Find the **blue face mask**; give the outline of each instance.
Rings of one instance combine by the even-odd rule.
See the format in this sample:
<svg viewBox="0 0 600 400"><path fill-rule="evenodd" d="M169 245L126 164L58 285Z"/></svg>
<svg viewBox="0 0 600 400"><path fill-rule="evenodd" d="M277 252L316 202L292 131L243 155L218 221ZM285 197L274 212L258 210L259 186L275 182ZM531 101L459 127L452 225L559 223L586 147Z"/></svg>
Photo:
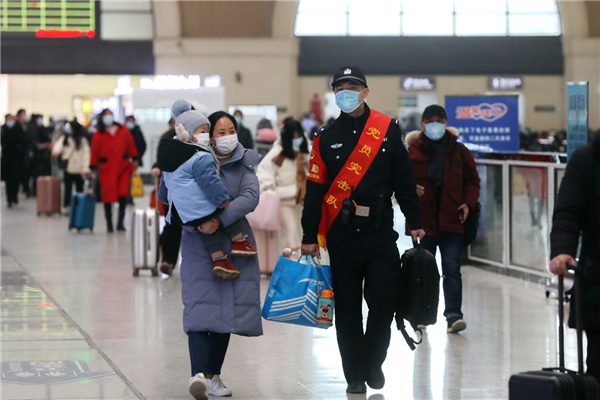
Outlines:
<svg viewBox="0 0 600 400"><path fill-rule="evenodd" d="M300 147L304 141L304 138L302 137L298 138L294 138L292 142L294 148L300 148Z"/></svg>
<svg viewBox="0 0 600 400"><path fill-rule="evenodd" d="M126 125L129 130L130 130L134 129L135 125L135 123L133 122L126 122Z"/></svg>
<svg viewBox="0 0 600 400"><path fill-rule="evenodd" d="M109 126L113 124L114 122L114 116L110 114L106 114L108 115L104 115L102 119L105 126Z"/></svg>
<svg viewBox="0 0 600 400"><path fill-rule="evenodd" d="M359 97L362 92L358 92L351 90L342 90L335 94L336 104L344 113L350 113L357 109L361 105L362 101L359 101Z"/></svg>
<svg viewBox="0 0 600 400"><path fill-rule="evenodd" d="M241 117L235 117L235 119L237 123L238 127L242 124L243 118Z"/></svg>
<svg viewBox="0 0 600 400"><path fill-rule="evenodd" d="M9 128L13 128L15 125L15 120L9 120L11 121L6 121L6 126Z"/></svg>
<svg viewBox="0 0 600 400"><path fill-rule="evenodd" d="M425 135L430 139L434 141L438 141L439 140L443 137L445 133L446 125L441 123L436 122L432 122L432 123L425 124Z"/></svg>

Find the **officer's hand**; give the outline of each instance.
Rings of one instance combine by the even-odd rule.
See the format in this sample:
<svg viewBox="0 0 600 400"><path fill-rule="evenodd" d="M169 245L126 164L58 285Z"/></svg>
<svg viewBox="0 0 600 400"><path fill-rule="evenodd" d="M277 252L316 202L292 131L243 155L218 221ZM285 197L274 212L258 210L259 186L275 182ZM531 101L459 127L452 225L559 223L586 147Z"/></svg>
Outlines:
<svg viewBox="0 0 600 400"><path fill-rule="evenodd" d="M466 220L469 214L469 209L468 205L464 204L460 205L457 210L459 211L459 217L461 224Z"/></svg>
<svg viewBox="0 0 600 400"><path fill-rule="evenodd" d="M301 249L301 254L304 255L316 256L320 259L321 257L319 244L302 244Z"/></svg>
<svg viewBox="0 0 600 400"><path fill-rule="evenodd" d="M416 185L416 190L419 197L423 195L425 193L424 186L418 185Z"/></svg>
<svg viewBox="0 0 600 400"><path fill-rule="evenodd" d="M410 233L412 237L413 242L417 242L417 239L420 240L426 235L425 231L422 229L417 229L419 230L414 230L410 231Z"/></svg>
<svg viewBox="0 0 600 400"><path fill-rule="evenodd" d="M160 169L155 167L156 168L152 168L151 173L152 176L156 178L160 176L161 172L161 170Z"/></svg>
<svg viewBox="0 0 600 400"><path fill-rule="evenodd" d="M560 254L552 259L550 263L550 271L554 274L559 275L563 275L567 274L567 264L576 264L576 261L570 255L566 254Z"/></svg>

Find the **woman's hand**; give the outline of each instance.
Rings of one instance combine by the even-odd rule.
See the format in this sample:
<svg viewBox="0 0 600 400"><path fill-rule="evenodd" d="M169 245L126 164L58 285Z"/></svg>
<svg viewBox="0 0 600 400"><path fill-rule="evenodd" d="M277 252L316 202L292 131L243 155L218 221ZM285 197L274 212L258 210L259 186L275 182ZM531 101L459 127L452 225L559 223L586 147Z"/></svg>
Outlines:
<svg viewBox="0 0 600 400"><path fill-rule="evenodd" d="M155 178L156 178L160 177L161 173L161 170L159 168L155 167L156 168L152 168L151 173L151 175Z"/></svg>
<svg viewBox="0 0 600 400"><path fill-rule="evenodd" d="M200 233L201 232L205 234L213 234L219 227L219 222L215 219L214 218L210 220L205 222L199 226Z"/></svg>

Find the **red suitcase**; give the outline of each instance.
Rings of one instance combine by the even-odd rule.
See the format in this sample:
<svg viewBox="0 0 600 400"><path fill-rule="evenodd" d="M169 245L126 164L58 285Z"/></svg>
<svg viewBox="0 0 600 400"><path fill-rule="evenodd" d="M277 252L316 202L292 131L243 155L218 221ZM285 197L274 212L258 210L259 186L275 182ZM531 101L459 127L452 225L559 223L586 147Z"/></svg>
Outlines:
<svg viewBox="0 0 600 400"><path fill-rule="evenodd" d="M51 176L43 176L37 178L37 215L46 214L50 215L56 213L61 214L61 182L60 178Z"/></svg>

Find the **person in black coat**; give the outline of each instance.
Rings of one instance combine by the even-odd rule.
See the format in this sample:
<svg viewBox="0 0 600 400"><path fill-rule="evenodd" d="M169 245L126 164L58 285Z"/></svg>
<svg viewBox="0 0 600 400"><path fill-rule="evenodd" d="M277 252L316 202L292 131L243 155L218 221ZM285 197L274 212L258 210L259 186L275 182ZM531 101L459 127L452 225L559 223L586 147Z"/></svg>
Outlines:
<svg viewBox="0 0 600 400"><path fill-rule="evenodd" d="M555 274L563 275L567 273L567 264L576 264L583 268L582 290L583 300L583 327L586 333L588 343L587 356L587 372L593 376L600 382L600 135L593 142L575 151L568 162L564 177L561 183L554 212L551 236L551 254L550 271ZM569 325L574 327L574 307L572 307ZM582 244L578 263L576 260L580 236Z"/></svg>
<svg viewBox="0 0 600 400"><path fill-rule="evenodd" d="M160 237L161 255L162 259L159 268L162 273L171 276L176 265L178 258L182 235L182 227L177 225L172 225L165 221L165 225L162 233ZM176 136L175 127L175 118L173 117L168 121L169 129L161 134L161 139L171 139ZM162 171L158 166L158 162L155 162L151 173L154 178L159 179ZM168 212L169 205L164 203L158 206L163 207L165 216Z"/></svg>
<svg viewBox="0 0 600 400"><path fill-rule="evenodd" d="M135 117L132 115L126 117L126 125L133 137L136 148L137 148L139 160L139 167L143 166L142 158L147 148L147 145L143 133L140 128L136 123Z"/></svg>
<svg viewBox="0 0 600 400"><path fill-rule="evenodd" d="M254 149L254 143L251 132L248 128L242 125L243 119L243 115L240 110L236 110L233 114L238 126L237 134L238 136L238 140L245 148L250 149Z"/></svg>
<svg viewBox="0 0 600 400"><path fill-rule="evenodd" d="M1 170L1 178L6 184L6 190L8 207L12 207L13 204L18 204L18 190L23 178L22 176L25 169L25 158L28 151L28 141L22 126L12 114L5 115L5 123L1 128L0 138L2 147Z"/></svg>

